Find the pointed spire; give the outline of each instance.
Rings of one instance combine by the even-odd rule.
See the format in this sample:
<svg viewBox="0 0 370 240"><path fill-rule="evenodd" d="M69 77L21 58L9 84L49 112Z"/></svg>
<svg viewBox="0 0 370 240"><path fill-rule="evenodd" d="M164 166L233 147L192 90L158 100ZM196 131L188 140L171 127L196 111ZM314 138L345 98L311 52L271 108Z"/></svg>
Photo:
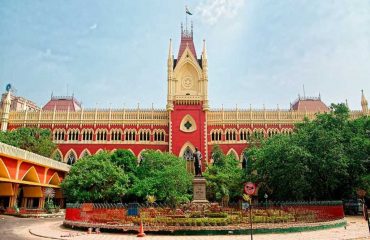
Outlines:
<svg viewBox="0 0 370 240"><path fill-rule="evenodd" d="M367 114L368 110L368 102L366 98L365 97L363 90L361 90L362 94L361 98L361 102L362 110L364 114Z"/></svg>
<svg viewBox="0 0 370 240"><path fill-rule="evenodd" d="M172 40L170 37L169 46L168 59L170 59L171 58L172 60L172 54L173 56L172 51Z"/></svg>
<svg viewBox="0 0 370 240"><path fill-rule="evenodd" d="M207 58L206 46L206 42L204 38L203 41L203 47L202 54L202 58L205 59Z"/></svg>

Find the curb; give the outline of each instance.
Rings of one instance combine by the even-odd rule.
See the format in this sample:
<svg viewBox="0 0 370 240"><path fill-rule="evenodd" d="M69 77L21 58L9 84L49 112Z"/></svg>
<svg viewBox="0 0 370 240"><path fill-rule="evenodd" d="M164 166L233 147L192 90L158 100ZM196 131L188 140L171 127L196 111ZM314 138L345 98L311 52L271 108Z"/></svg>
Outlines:
<svg viewBox="0 0 370 240"><path fill-rule="evenodd" d="M56 239L61 240L65 239L63 240L67 240L70 238L60 238L48 236L43 235L32 232L32 229L29 229L29 233L32 235L43 238L52 239Z"/></svg>

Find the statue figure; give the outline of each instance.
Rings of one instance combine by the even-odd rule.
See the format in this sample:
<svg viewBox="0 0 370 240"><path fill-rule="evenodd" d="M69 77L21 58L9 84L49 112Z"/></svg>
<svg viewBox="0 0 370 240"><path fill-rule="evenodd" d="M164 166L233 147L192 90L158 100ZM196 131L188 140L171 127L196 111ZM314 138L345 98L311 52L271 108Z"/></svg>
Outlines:
<svg viewBox="0 0 370 240"><path fill-rule="evenodd" d="M195 176L202 176L201 163L202 155L200 151L199 152L198 148L195 148L195 151L193 155L194 160Z"/></svg>

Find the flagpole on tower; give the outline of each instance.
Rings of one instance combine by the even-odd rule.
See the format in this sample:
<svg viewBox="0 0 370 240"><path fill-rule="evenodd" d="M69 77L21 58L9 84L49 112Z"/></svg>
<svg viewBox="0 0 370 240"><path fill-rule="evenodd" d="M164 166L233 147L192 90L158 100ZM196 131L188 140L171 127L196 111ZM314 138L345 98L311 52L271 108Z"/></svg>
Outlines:
<svg viewBox="0 0 370 240"><path fill-rule="evenodd" d="M186 33L188 30L187 26L188 28L187 21L187 17L188 13L187 15L188 8L189 7L185 6L185 10L186 22Z"/></svg>
<svg viewBox="0 0 370 240"><path fill-rule="evenodd" d="M185 10L186 20L186 33L189 34L188 31L187 19L187 15L192 15L192 14L189 10L187 6L185 6Z"/></svg>

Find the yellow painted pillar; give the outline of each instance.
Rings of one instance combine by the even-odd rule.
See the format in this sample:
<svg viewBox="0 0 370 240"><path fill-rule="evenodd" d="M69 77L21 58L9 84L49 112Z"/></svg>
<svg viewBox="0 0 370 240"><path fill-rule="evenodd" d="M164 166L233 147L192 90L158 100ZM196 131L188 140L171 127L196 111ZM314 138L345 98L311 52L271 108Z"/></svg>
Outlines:
<svg viewBox="0 0 370 240"><path fill-rule="evenodd" d="M16 205L18 194L19 184L13 183L12 184L13 192L13 196L11 196L9 202L9 206L7 207L12 208Z"/></svg>
<svg viewBox="0 0 370 240"><path fill-rule="evenodd" d="M42 198L39 198L39 203L38 207L39 209L43 209L44 207L45 202L45 198L44 197L40 197Z"/></svg>
<svg viewBox="0 0 370 240"><path fill-rule="evenodd" d="M44 208L45 200L45 194L44 196L45 189L43 186L41 189L42 195L43 196L39 198L39 203L38 207L39 209L43 209Z"/></svg>

